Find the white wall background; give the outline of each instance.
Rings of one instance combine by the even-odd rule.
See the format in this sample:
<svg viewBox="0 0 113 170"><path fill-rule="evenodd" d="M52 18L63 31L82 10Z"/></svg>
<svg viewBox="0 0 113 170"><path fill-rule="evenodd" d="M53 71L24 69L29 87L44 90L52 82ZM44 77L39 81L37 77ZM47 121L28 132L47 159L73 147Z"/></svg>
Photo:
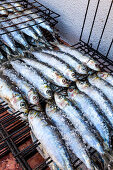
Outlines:
<svg viewBox="0 0 113 170"><path fill-rule="evenodd" d="M72 44L76 43L79 39L83 22L84 17L87 5L88 0L43 0L38 1L51 9L61 15L61 16L58 20L57 28L60 30L60 34L63 39L72 45ZM90 41L93 45L93 47L97 47L96 46L100 37L100 34L102 30L111 1L112 0L101 0L100 3L99 8L95 22L95 24L91 38L91 41ZM107 51L110 43L113 37L113 5L112 8L109 19L107 25L99 50L104 54L106 54ZM94 13L96 8L97 0L91 0L91 2L89 8L88 16L86 22L85 30L83 34L83 39L86 40L87 40L91 26L92 21L94 16ZM112 58L113 50L113 46L112 49L110 51L109 58Z"/></svg>

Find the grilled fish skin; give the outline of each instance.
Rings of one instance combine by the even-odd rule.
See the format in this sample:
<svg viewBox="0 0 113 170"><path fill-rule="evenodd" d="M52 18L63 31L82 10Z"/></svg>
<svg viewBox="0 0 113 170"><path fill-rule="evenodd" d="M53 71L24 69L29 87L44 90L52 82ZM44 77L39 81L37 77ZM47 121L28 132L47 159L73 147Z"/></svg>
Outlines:
<svg viewBox="0 0 113 170"><path fill-rule="evenodd" d="M64 75L65 78L72 81L76 81L76 77L75 72L71 69L64 63L56 57L52 56L52 55L41 52L35 51L30 53L33 54L34 57L40 61L45 63L46 64L47 64L59 71L60 73Z"/></svg>
<svg viewBox="0 0 113 170"><path fill-rule="evenodd" d="M41 144L40 145L39 144L37 148L36 148L41 155L44 159L47 159L49 156L44 149ZM60 170L56 164L52 161L48 166L49 166L50 170ZM36 142L37 140L37 139L32 131L30 131L30 134L33 142Z"/></svg>
<svg viewBox="0 0 113 170"><path fill-rule="evenodd" d="M56 103L50 103L52 104L47 103L46 106L46 113L49 118L51 118L51 119L56 126L57 128L60 132L62 136L65 141L66 144L79 159L86 165L88 169L94 169L94 168L89 157L84 145L83 144L78 135L76 135L76 132L69 127L68 123L67 123L64 115L62 111L59 109L58 108L55 104Z"/></svg>
<svg viewBox="0 0 113 170"><path fill-rule="evenodd" d="M16 49L14 41L8 36L10 35L7 35L4 29L3 30L1 25L0 23L1 28L0 29L0 33L1 35L0 36L1 40L4 44L10 48L11 48L12 51L16 53L17 51L17 49Z"/></svg>
<svg viewBox="0 0 113 170"><path fill-rule="evenodd" d="M40 142L42 145L44 149L61 170L71 170L73 169L71 165L70 159L66 148L63 144L63 143L58 134L56 130L55 126L54 126L49 122L48 124L46 117L45 119L44 113L35 111L36 110L33 110L29 112L28 118L29 124L33 132L36 137ZM38 127L38 131L37 129Z"/></svg>
<svg viewBox="0 0 113 170"><path fill-rule="evenodd" d="M109 73L105 72L99 72L98 71L97 76L101 78L113 86L113 75Z"/></svg>
<svg viewBox="0 0 113 170"><path fill-rule="evenodd" d="M36 91L33 86L28 83L23 79L19 78L16 72L13 70L5 68L4 70L4 68L2 69L1 67L0 71L2 71L2 74L9 77L9 78L12 82L12 83L16 84L19 89L22 93L22 94L28 102L29 103L37 106L37 108L41 109L41 106L40 106L38 93Z"/></svg>
<svg viewBox="0 0 113 170"><path fill-rule="evenodd" d="M87 74L87 69L79 60L74 58L72 55L68 54L68 55L60 51L58 51L52 50L42 49L43 52L53 55L57 56L57 57L65 62L71 66L69 67L73 67L77 73L82 74Z"/></svg>
<svg viewBox="0 0 113 170"><path fill-rule="evenodd" d="M17 14L9 14L8 17L14 24L16 24L19 29L21 29L22 32L27 35L31 37L36 40L38 40L38 38L35 33L30 26L29 28L28 25L25 21L25 17L24 16L20 16L20 13L15 13Z"/></svg>
<svg viewBox="0 0 113 170"><path fill-rule="evenodd" d="M85 141L92 147L98 151L101 155L104 155L104 151L103 148L98 140L95 136L90 130L90 129L89 125L85 122L81 115L81 111L74 105L73 104L68 98L58 93L55 93L54 95L55 101L58 107L65 112L66 117L70 120L78 132L79 132L83 139Z"/></svg>
<svg viewBox="0 0 113 170"><path fill-rule="evenodd" d="M90 84L97 87L98 88L105 94L112 104L113 106L113 88L110 84L98 77L97 76L95 73L94 75L88 76L88 80Z"/></svg>
<svg viewBox="0 0 113 170"><path fill-rule="evenodd" d="M43 64L43 63L33 60L34 59L23 58L22 60L28 64L29 65L41 72L48 80L49 81L59 86L66 87L70 86L69 85L66 79L65 78L64 79L62 75L57 72L57 71L50 67Z"/></svg>
<svg viewBox="0 0 113 170"><path fill-rule="evenodd" d="M108 118L109 122L113 128L113 108L111 104L107 99L106 97L102 92L102 91L91 85L87 82L86 81L82 82L84 81L77 81L76 84L79 90L83 92L89 96L95 103L96 104L97 104L102 111L102 113L106 118L107 120Z"/></svg>
<svg viewBox="0 0 113 170"><path fill-rule="evenodd" d="M5 7L4 7L0 5L0 16L8 16L8 12Z"/></svg>
<svg viewBox="0 0 113 170"><path fill-rule="evenodd" d="M95 104L85 93L81 92L77 89L73 88L75 87L70 87L68 90L68 95L70 99L78 105L79 109L81 109L84 114L84 116L86 116L93 124L99 132L104 141L103 142L103 143L107 150L111 149L110 148L110 136L109 129L105 121L101 115L99 114L99 110Z"/></svg>
<svg viewBox="0 0 113 170"><path fill-rule="evenodd" d="M13 25L11 21L1 21L1 25L8 28L6 28L6 29L15 41L19 43L20 44L26 48L24 49L29 48L29 46L27 42L21 32L21 35L20 32L15 29L17 29L16 26L10 26Z"/></svg>
<svg viewBox="0 0 113 170"><path fill-rule="evenodd" d="M18 91L16 91L9 86L3 77L0 76L0 97L7 102L8 102L9 105L13 110L23 112L23 114L19 115L24 119L26 119L26 115L28 114L28 108L26 103L21 95Z"/></svg>
<svg viewBox="0 0 113 170"><path fill-rule="evenodd" d="M14 69L30 82L38 91L43 97L47 99L51 99L52 95L52 92L48 82L47 82L45 78L40 76L36 71L37 70L35 70L24 63L20 62L22 61L16 60L14 61L10 61L10 63Z"/></svg>
<svg viewBox="0 0 113 170"><path fill-rule="evenodd" d="M72 55L79 60L84 64L90 68L91 69L96 71L100 71L100 70L96 61L91 58L90 56L84 55L75 49L64 45L58 44L57 43L57 47L62 51L66 53L68 53Z"/></svg>

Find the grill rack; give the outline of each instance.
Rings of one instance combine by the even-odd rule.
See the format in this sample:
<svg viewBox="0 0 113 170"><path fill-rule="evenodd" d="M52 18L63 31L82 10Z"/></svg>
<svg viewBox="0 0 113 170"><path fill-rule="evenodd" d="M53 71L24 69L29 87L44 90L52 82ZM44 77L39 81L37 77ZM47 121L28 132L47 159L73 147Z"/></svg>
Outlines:
<svg viewBox="0 0 113 170"><path fill-rule="evenodd" d="M38 14L36 18L30 19L26 20L28 21L21 22L21 19L19 23L15 24L11 24L10 26L6 27L4 27L4 31L6 31L2 34L0 34L1 35L13 32L19 30L20 30L36 25L35 20L35 19L40 18L44 19L43 20L43 21L39 23L39 25L44 22L48 22L48 24L52 27L53 27L59 22L55 19L61 16L60 15L54 12L48 8L44 6L44 5L40 3L36 0L32 0L32 2L29 2L29 0L24 0L26 1L24 1L20 0L15 2L19 2L24 8L23 9L23 11L27 10L31 10L31 14ZM3 22L12 21L14 19L19 18L23 16L27 16L30 14L24 14L20 13L22 14L18 16L11 19L11 20L6 18L4 21L2 21ZM26 27L20 28L17 27L19 24L24 24L22 23L28 24L29 21L33 21L35 23L30 25L31 26L27 25ZM13 29L12 31L7 31L6 28L10 27L14 27L12 26L16 26L16 28L17 29ZM0 1L0 5L5 4L15 3L14 1L8 2L6 2L2 1L1 3ZM15 8L15 13L18 12ZM0 22L1 24L1 21Z"/></svg>
<svg viewBox="0 0 113 170"><path fill-rule="evenodd" d="M0 157L2 157L8 153L11 152L23 169L31 170L31 168L28 163L27 161L29 158L37 153L36 147L40 144L38 141L34 142L27 147L23 150L19 151L18 147L23 143L29 139L30 139L30 129L27 122L21 121L20 116L18 116L22 113L16 112L11 115L7 112L11 112L10 111L7 104L3 101L0 104ZM85 16L81 33L80 39L78 43L73 45L76 49L80 51L84 54L87 54L94 58L99 63L101 68L103 71L107 71L113 74L113 61L109 59L108 60L108 55L112 47L113 43L113 38L110 44L106 55L99 52L99 48L107 23L110 13L112 6L113 1L111 1L110 9L109 10L106 19L100 38L98 46L98 48L94 49L92 44L90 44L90 40L95 22L97 12L100 1L101 0L98 0L97 6L95 12L89 36L88 41L85 41L81 38L83 38L83 32L85 28L85 24L89 7L91 0L88 0L88 3ZM40 7L40 14L41 12L48 21L53 14L55 15L54 19L55 19L60 16L59 15L55 13L36 1L37 0L32 0L38 3L38 10ZM38 169L46 169L51 161L49 157L47 159L34 169L34 170ZM79 167L79 166L83 163L76 158L73 162L75 168ZM25 9L29 5L33 5L33 9L34 9L34 5L33 4L26 1L18 1L16 2L20 2L24 5ZM95 151L91 149L91 154L92 156L95 152ZM55 21L55 25L57 23L56 19Z"/></svg>

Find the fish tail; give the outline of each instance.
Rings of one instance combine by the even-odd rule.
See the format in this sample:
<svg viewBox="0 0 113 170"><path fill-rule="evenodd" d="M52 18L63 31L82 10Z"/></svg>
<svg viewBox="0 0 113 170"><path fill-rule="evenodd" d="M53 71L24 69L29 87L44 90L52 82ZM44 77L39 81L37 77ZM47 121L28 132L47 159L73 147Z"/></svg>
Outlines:
<svg viewBox="0 0 113 170"><path fill-rule="evenodd" d="M108 167L109 163L111 159L111 155L108 153L104 153L106 154L102 155L102 157L104 161L104 167Z"/></svg>

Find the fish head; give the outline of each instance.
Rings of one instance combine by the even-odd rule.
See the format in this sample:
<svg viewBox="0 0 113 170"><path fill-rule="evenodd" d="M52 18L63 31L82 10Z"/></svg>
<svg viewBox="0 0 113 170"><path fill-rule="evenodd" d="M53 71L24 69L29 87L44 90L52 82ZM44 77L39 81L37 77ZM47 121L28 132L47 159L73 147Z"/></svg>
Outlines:
<svg viewBox="0 0 113 170"><path fill-rule="evenodd" d="M11 100L11 104L16 108L17 108L18 111L23 112L26 116L28 113L28 107L25 101L20 94L16 93L15 93Z"/></svg>
<svg viewBox="0 0 113 170"><path fill-rule="evenodd" d="M107 79L106 78L108 77L109 73L105 72L98 72L97 75L101 78Z"/></svg>
<svg viewBox="0 0 113 170"><path fill-rule="evenodd" d="M81 92L76 88L73 86L71 86L68 90L68 96L71 97L77 97L75 96Z"/></svg>
<svg viewBox="0 0 113 170"><path fill-rule="evenodd" d="M97 71L101 71L100 70L99 66L95 60L91 59L87 62L87 66L93 70Z"/></svg>
<svg viewBox="0 0 113 170"><path fill-rule="evenodd" d="M68 87L69 85L69 83L67 79L66 79L61 75L56 72L55 73L57 81L57 83L58 81L60 85L64 87Z"/></svg>
<svg viewBox="0 0 113 170"><path fill-rule="evenodd" d="M68 106L68 100L65 96L61 94L56 92L54 95L55 101L57 106L61 109L63 109L67 104Z"/></svg>
<svg viewBox="0 0 113 170"><path fill-rule="evenodd" d="M69 78L69 80L74 81L78 80L77 79L76 74L73 69L71 69L71 68L67 70L67 75Z"/></svg>
<svg viewBox="0 0 113 170"><path fill-rule="evenodd" d="M53 95L53 92L52 91L49 87L45 89L46 98L49 99L51 99Z"/></svg>
<svg viewBox="0 0 113 170"><path fill-rule="evenodd" d="M56 104L53 102L49 103L49 101L46 105L46 112L49 113L53 113L54 114L56 112L57 108Z"/></svg>
<svg viewBox="0 0 113 170"><path fill-rule="evenodd" d="M80 64L77 69L78 73L81 74L87 74L88 72L87 66L86 68L83 64Z"/></svg>
<svg viewBox="0 0 113 170"><path fill-rule="evenodd" d="M90 86L89 85L87 81L77 81L76 84L79 90L86 89Z"/></svg>

